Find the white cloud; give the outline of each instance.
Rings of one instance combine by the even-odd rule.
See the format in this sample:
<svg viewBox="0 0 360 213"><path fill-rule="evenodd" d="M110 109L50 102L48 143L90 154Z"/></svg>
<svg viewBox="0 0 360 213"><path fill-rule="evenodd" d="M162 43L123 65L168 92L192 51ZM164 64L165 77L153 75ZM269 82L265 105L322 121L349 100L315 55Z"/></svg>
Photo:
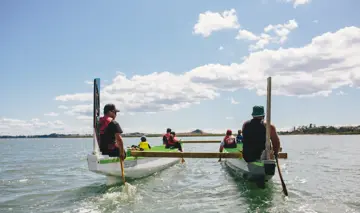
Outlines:
<svg viewBox="0 0 360 213"><path fill-rule="evenodd" d="M273 76L273 95L296 96L300 97L325 96L331 94L332 90L346 86L360 87L360 32L360 28L354 27L346 27L335 32L323 34L312 39L311 43L303 47L272 50L267 49L249 54L242 63L233 63L228 65L218 64L208 64L197 67L183 74L174 74L167 72L138 75L128 78L122 74L118 75L114 80L101 91L101 103L114 102L124 112L152 112L176 110L218 97L220 91L234 91L238 89L246 89L255 91L259 95L266 95L266 77ZM86 104L72 106L67 113L71 114L92 116L92 93L76 93L55 97L60 101L82 101Z"/></svg>
<svg viewBox="0 0 360 213"><path fill-rule="evenodd" d="M337 93L335 94L340 96L344 95L346 95L348 94L342 91L340 91Z"/></svg>
<svg viewBox="0 0 360 213"><path fill-rule="evenodd" d="M60 109L68 109L68 107L64 105L61 105L57 107Z"/></svg>
<svg viewBox="0 0 360 213"><path fill-rule="evenodd" d="M241 40L241 39L255 41L253 40L257 40L260 38L251 32L246 30L239 30L238 35L237 34L236 39Z"/></svg>
<svg viewBox="0 0 360 213"><path fill-rule="evenodd" d="M93 120L93 117L92 116L80 115L75 118L77 119L86 121Z"/></svg>
<svg viewBox="0 0 360 213"><path fill-rule="evenodd" d="M233 120L233 117L226 117L227 120Z"/></svg>
<svg viewBox="0 0 360 213"><path fill-rule="evenodd" d="M268 32L266 33L273 31L276 35L279 40L278 42L283 43L287 40L287 37L290 32L295 29L299 27L298 26L297 22L293 19L291 21L290 19L287 23L274 25L268 25L268 26L264 28L264 32Z"/></svg>
<svg viewBox="0 0 360 213"><path fill-rule="evenodd" d="M301 48L293 48L273 50L265 50L249 54L242 64L233 63L229 65L214 64L210 64L195 68L187 73L193 82L202 83L214 87L218 90L225 90L229 91L241 88L254 90L260 95L266 94L266 76L273 76L273 95L301 96L329 95L333 89L345 86L360 87L360 36L360 28L354 27L347 27L333 33L326 33L320 36L313 38L311 43Z"/></svg>
<svg viewBox="0 0 360 213"><path fill-rule="evenodd" d="M46 116L50 116L55 117L59 115L60 114L53 112L49 112L51 113L47 113L43 114Z"/></svg>
<svg viewBox="0 0 360 213"><path fill-rule="evenodd" d="M269 25L264 28L264 32L259 35L257 35L252 32L243 29L239 30L237 36L235 37L237 40L241 40L256 41L256 43L249 46L249 51L253 51L265 48L265 46L271 43L275 43L282 44L288 39L288 36L292 30L298 28L298 23L294 20L289 20L287 23L274 25ZM270 35L271 31L274 35Z"/></svg>
<svg viewBox="0 0 360 213"><path fill-rule="evenodd" d="M236 29L240 27L236 13L235 9L230 9L232 10L226 10L222 13L207 11L204 13L199 14L198 20L193 29L193 33L202 35L203 37L207 37L211 35L212 33L213 32L222 30L227 29Z"/></svg>
<svg viewBox="0 0 360 213"><path fill-rule="evenodd" d="M235 101L233 97L231 97L230 102L231 100L231 104L239 104L239 102Z"/></svg>
<svg viewBox="0 0 360 213"><path fill-rule="evenodd" d="M84 82L86 84L93 85L93 82L92 81L88 81L88 80Z"/></svg>
<svg viewBox="0 0 360 213"><path fill-rule="evenodd" d="M300 5L302 5L307 4L311 2L311 0L281 0L281 1L293 3L293 7L296 8Z"/></svg>
<svg viewBox="0 0 360 213"><path fill-rule="evenodd" d="M1 118L0 121L0 135L26 135L43 134L47 134L64 130L64 126L65 127L63 122L59 120L53 121L40 121L40 120L36 118L29 120L25 120L6 118Z"/></svg>
<svg viewBox="0 0 360 213"><path fill-rule="evenodd" d="M156 112L146 112L146 114L156 114Z"/></svg>
<svg viewBox="0 0 360 213"><path fill-rule="evenodd" d="M117 75L110 85L106 85L100 94L101 104L101 109L105 103L115 103L120 109L130 113L137 112L153 112L173 110L173 111L188 107L193 104L197 104L204 100L210 100L215 98L220 95L212 88L207 85L195 83L191 82L188 76L184 75L177 75L167 72L160 73L154 73L142 76L136 75L131 78L127 78L124 74ZM87 102L88 104L75 105L65 112L67 115L86 115L90 116L92 113L92 100L93 98L91 93L79 93L71 95L69 94L56 97L55 100L66 102L69 101L76 101Z"/></svg>
<svg viewBox="0 0 360 213"><path fill-rule="evenodd" d="M312 22L317 24L319 21L317 20L312 20L314 21Z"/></svg>
<svg viewBox="0 0 360 213"><path fill-rule="evenodd" d="M222 47L221 45L218 50L220 51L224 49L223 45Z"/></svg>

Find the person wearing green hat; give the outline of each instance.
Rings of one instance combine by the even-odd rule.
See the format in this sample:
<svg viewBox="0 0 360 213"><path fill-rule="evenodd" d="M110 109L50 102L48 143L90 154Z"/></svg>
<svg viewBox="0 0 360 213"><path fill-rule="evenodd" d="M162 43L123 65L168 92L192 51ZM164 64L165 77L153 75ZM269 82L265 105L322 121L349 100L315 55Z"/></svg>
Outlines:
<svg viewBox="0 0 360 213"><path fill-rule="evenodd" d="M242 129L243 137L242 141L243 145L243 157L246 162L252 162L260 159L262 154L265 149L266 137L266 125L264 121L265 115L263 106L253 106L252 119L244 122ZM270 138L272 143L274 154L277 155L279 151L280 143L279 137L278 137L275 126L271 124L270 127Z"/></svg>

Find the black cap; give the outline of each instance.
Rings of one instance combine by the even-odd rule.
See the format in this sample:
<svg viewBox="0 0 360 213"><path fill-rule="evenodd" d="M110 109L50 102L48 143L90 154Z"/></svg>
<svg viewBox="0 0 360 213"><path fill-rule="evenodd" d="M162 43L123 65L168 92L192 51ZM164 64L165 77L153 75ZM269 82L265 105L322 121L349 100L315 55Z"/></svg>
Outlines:
<svg viewBox="0 0 360 213"><path fill-rule="evenodd" d="M171 132L171 129L169 128L168 127L166 132L169 133Z"/></svg>
<svg viewBox="0 0 360 213"><path fill-rule="evenodd" d="M104 107L104 114L108 113L109 111L113 111L120 112L120 110L116 109L115 105L113 104L106 104Z"/></svg>

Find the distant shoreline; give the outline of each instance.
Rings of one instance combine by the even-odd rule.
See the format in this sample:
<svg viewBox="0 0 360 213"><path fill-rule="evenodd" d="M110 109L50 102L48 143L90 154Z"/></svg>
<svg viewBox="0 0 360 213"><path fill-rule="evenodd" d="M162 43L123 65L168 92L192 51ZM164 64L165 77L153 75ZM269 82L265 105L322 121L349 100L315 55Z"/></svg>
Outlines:
<svg viewBox="0 0 360 213"><path fill-rule="evenodd" d="M63 135L53 134L51 135L44 135L24 136L0 136L0 139L12 139L21 138L25 139L40 138L91 138L94 136L90 135ZM298 133L286 132L278 132L278 135L360 135L360 132L351 132L331 133L302 133L296 132ZM177 137L181 138L184 137L215 137L224 136L225 134L216 133L212 134L211 133L207 134L177 134ZM148 138L162 137L163 134L141 134L137 135L124 135L121 137L126 138L136 138L140 137L144 135ZM232 135L236 136L236 133Z"/></svg>
<svg viewBox="0 0 360 213"><path fill-rule="evenodd" d="M278 131L278 135L360 135L360 126L344 126L340 127L328 126L318 126L318 127L314 124L309 124L308 126L302 125L304 126L295 127L290 131ZM53 133L51 134L38 135L26 136L20 135L16 136L12 136L0 135L0 139L17 138L91 138L94 136L91 134L61 134ZM183 132L177 133L177 137L215 137L224 136L226 132L222 133L211 133L205 132L199 129L197 129L191 132ZM163 134L155 133L150 133L135 132L131 133L123 133L121 137L127 138L140 137L144 135L149 138L154 137L162 137ZM236 133L232 135L236 136Z"/></svg>

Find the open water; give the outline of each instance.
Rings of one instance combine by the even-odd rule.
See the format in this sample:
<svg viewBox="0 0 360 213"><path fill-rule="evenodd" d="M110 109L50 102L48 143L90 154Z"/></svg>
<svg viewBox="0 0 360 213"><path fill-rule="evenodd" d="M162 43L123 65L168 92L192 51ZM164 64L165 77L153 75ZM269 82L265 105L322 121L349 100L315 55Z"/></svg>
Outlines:
<svg viewBox="0 0 360 213"><path fill-rule="evenodd" d="M0 212L61 212L65 213L76 212L113 212L136 213L155 212L159 213L210 212L234 213L249 212L287 212L291 213L302 212L334 212L338 213L353 212L360 212L360 136L280 136L283 150L288 153L288 159L279 159L283 175L289 194L288 198L283 197L280 181L277 174L265 190L259 189L241 179L236 179L215 159L186 159L186 164L179 164L149 177L130 182L131 186L124 191L124 185L106 186L104 176L98 175L87 170L86 154L92 151L92 139L22 139L0 140ZM218 144L187 144L183 147L188 151L218 151ZM137 138L125 138L126 144L137 144ZM148 138L152 145L160 144L160 138ZM207 140L215 138L183 138L187 140Z"/></svg>

